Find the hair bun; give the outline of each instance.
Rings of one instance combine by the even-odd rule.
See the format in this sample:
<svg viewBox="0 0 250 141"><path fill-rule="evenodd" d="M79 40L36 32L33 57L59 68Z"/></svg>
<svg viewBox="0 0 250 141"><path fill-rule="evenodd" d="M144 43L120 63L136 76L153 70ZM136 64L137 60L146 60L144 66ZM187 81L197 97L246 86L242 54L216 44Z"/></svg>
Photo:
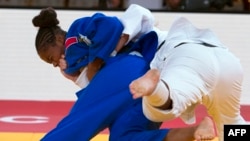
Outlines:
<svg viewBox="0 0 250 141"><path fill-rule="evenodd" d="M47 7L49 8L42 9L40 13L38 14L40 15L35 16L32 21L33 25L36 27L44 28L45 27L50 27L57 26L59 24L59 20L57 19L57 15L55 11L52 7Z"/></svg>

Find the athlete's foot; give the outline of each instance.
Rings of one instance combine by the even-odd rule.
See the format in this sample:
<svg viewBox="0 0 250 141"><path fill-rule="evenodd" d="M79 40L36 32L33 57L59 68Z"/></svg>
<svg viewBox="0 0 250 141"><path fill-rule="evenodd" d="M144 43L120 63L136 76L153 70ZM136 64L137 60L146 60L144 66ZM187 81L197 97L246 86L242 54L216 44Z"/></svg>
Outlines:
<svg viewBox="0 0 250 141"><path fill-rule="evenodd" d="M145 74L141 77L131 82L131 84L129 86L131 94L132 94L134 99L145 96L149 96L155 89L158 83L160 74L158 70L154 69L151 69Z"/></svg>
<svg viewBox="0 0 250 141"><path fill-rule="evenodd" d="M215 137L215 131L213 122L209 117L205 117L201 122L196 129L196 132L195 130L194 135L195 141L206 141L213 140Z"/></svg>

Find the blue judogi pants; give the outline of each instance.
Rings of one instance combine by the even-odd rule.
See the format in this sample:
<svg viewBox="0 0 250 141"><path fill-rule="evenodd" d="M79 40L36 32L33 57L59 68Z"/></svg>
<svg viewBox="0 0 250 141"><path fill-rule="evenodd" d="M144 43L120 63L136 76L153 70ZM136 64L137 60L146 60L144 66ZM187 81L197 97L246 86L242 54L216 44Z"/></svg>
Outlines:
<svg viewBox="0 0 250 141"><path fill-rule="evenodd" d="M129 83L133 80L144 74L149 68L148 63L140 57L132 55L123 54L109 59L104 66L95 76L87 87L77 92L78 99L72 108L70 112L53 130L46 134L42 141L88 141L100 132L106 128L109 128L110 132L110 141L162 141L168 131L167 129L159 129L160 123L155 123L150 121L143 115L142 108L142 99L134 100L129 91Z"/></svg>

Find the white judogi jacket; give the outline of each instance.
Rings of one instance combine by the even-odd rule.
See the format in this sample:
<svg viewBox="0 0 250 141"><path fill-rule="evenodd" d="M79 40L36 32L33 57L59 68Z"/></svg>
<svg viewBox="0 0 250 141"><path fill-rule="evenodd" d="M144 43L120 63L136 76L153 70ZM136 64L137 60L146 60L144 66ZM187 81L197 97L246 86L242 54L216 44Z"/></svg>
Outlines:
<svg viewBox="0 0 250 141"><path fill-rule="evenodd" d="M189 21L184 18L179 18L174 21L168 33L165 43L157 53L151 63L151 67L160 70L161 74L160 78L168 85L170 98L172 99L172 109L167 110L163 110L153 106L147 102L153 97L148 96L143 98L143 110L146 117L154 121L165 121L180 117L185 123L194 123L195 119L194 110L196 105L200 103L204 105L207 109L209 114L213 119L217 128L219 136L219 140L223 141L223 128L224 124L246 124L240 113L240 100L243 77L243 72L241 64L238 58L237 58L227 49L209 29L199 29L193 26ZM162 98L162 94L158 97Z"/></svg>
<svg viewBox="0 0 250 141"><path fill-rule="evenodd" d="M169 67L164 64L171 63L169 59L178 59L178 57L182 57L182 53L186 57L191 57L200 55L203 56L208 52L201 52L186 54L186 52L178 51L181 44L185 44L187 47L189 44L203 47L206 49L208 48L201 44L205 43L213 48L225 48L224 46L215 36L209 29L198 29L193 26L189 21L182 17L175 20L172 25L165 40L167 41L163 46L157 53L155 57L151 63L151 68L156 68L161 71L161 76L163 81L167 82L167 84L170 85L170 89L172 88L170 84L177 82L169 82L167 77L165 81L164 74L171 70ZM194 113L195 104L191 104L201 102L202 96L197 90L197 93L192 93L195 95L189 95L190 99L187 104L181 103L174 103L173 109L168 114L158 115L156 119L153 118L157 116L150 117L151 114L148 115L150 118L156 121L163 121L167 119L173 119L180 116L185 123L191 124L195 122L195 118ZM197 85L203 94L208 94L214 86L207 87L203 85L202 79L197 79L195 83L195 77L192 77L192 75L188 75L190 76L186 76L185 75L186 79L190 79L190 87ZM194 66L190 66L190 68L198 66L196 64L191 64L187 63L188 59L184 59L183 62L179 62L178 65L184 65L186 64ZM189 91L183 86L178 86L178 89L183 89L183 91ZM185 73L189 70L182 69L180 73ZM174 101L175 95L170 95L172 100ZM186 51L190 52L194 50L189 48ZM149 106L144 105L148 108L154 108ZM173 58L173 53L177 57ZM212 59L207 61L212 62ZM181 85L179 84L172 84L175 85ZM187 109L184 111L181 109ZM173 77L176 75L172 76ZM177 86L172 86L175 87Z"/></svg>

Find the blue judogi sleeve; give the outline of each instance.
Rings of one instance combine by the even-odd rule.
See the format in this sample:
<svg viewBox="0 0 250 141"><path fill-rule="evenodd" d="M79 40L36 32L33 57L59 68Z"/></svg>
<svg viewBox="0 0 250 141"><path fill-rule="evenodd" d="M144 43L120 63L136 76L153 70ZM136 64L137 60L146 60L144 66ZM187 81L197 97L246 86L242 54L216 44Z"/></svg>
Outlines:
<svg viewBox="0 0 250 141"><path fill-rule="evenodd" d="M77 92L78 98L69 114L51 131L42 138L41 141L88 141L105 128L110 128L110 141L162 141L169 130L158 129L160 124L149 121L143 114L142 109L142 103L141 99L133 100L128 87L131 81L143 75L149 68L148 63L141 57L130 55L122 55L122 54L115 57L112 57L107 60L106 64L95 76L87 87L81 91Z"/></svg>
<svg viewBox="0 0 250 141"><path fill-rule="evenodd" d="M65 71L68 74L72 74L78 71L96 58L101 58L105 62L109 58L111 53L114 51L117 44L119 40L123 30L123 26L117 17L106 16L100 13L97 13L90 17L86 17L75 20L70 27L67 33L65 43L65 49L66 47L65 55L65 59L67 63L67 67Z"/></svg>

